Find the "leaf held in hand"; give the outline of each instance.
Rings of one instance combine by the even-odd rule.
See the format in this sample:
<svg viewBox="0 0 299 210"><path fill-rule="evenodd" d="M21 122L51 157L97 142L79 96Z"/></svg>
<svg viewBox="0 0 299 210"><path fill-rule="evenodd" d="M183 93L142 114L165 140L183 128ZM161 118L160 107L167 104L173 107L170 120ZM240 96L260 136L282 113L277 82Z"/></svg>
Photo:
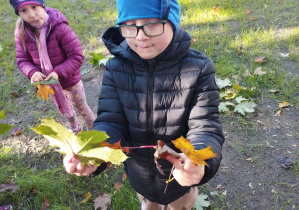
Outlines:
<svg viewBox="0 0 299 210"><path fill-rule="evenodd" d="M114 149L122 149L123 152L129 153L129 148L122 148L120 143L120 139L119 141L115 143L112 145L107 142L103 142L101 143L103 147L104 146L109 147L109 148Z"/></svg>
<svg viewBox="0 0 299 210"><path fill-rule="evenodd" d="M37 91L37 95L38 97L42 97L44 101L45 99L47 102L49 98L48 94L49 95L55 94L54 93L53 89L48 86L50 85L39 84L41 85L37 85L38 90Z"/></svg>
<svg viewBox="0 0 299 210"><path fill-rule="evenodd" d="M70 154L74 153L79 160L84 164L90 163L98 166L104 162L110 162L119 165L126 160L127 156L120 150L116 150L101 146L101 142L105 141L108 137L107 133L94 130L88 131L83 131L76 135L75 135L62 125L56 122L52 118L41 119L41 125L31 129L42 135L50 141L50 145L56 148L58 148L58 152L65 154Z"/></svg>
<svg viewBox="0 0 299 210"><path fill-rule="evenodd" d="M161 166L158 162L157 160L160 158L164 158L165 159L167 155L171 155L178 158L181 156L175 151L166 145L163 141L159 140L157 143L157 148L155 153L154 154L154 160L156 164L157 169L158 169L161 174L165 175Z"/></svg>
<svg viewBox="0 0 299 210"><path fill-rule="evenodd" d="M175 145L175 147L181 150L192 162L193 163L199 166L205 165L208 166L208 164L204 161L206 160L214 157L218 157L218 155L212 152L214 151L211 150L211 146L209 146L206 148L199 150L195 150L188 139L185 139L182 135L181 137L171 142Z"/></svg>
<svg viewBox="0 0 299 210"><path fill-rule="evenodd" d="M59 83L57 79L53 78L51 78L51 79L47 81L45 80L39 81L41 82L34 83L35 86L41 85L41 84L45 85L49 85L58 84Z"/></svg>

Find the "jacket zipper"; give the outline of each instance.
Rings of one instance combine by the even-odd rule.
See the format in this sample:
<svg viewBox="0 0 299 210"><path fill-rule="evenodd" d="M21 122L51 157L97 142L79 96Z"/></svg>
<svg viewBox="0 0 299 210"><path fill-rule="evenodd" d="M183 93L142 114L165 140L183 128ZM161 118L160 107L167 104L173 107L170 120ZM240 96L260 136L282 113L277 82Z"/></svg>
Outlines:
<svg viewBox="0 0 299 210"><path fill-rule="evenodd" d="M154 145L155 144L153 132L153 95L154 77L154 60L150 60L149 63L149 83L148 106L149 120L148 125L148 129L150 141L150 145ZM156 168L154 160L154 150L153 148L150 154L150 166L151 170L150 175L154 181L154 197L156 197L159 203L159 199L157 194L156 185L157 185L156 180Z"/></svg>

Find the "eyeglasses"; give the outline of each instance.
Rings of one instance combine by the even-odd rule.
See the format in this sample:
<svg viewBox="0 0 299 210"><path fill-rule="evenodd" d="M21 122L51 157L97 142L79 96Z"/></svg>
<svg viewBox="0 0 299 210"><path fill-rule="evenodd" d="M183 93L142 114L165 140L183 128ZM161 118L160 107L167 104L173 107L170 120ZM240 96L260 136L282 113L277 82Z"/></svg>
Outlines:
<svg viewBox="0 0 299 210"><path fill-rule="evenodd" d="M117 25L116 28L117 26L120 30L121 34L124 38L134 38L138 35L139 29L142 29L145 34L150 37L158 36L163 34L164 32L164 25L166 24L167 20L163 20L165 21L160 21L148 23L140 26L132 25Z"/></svg>

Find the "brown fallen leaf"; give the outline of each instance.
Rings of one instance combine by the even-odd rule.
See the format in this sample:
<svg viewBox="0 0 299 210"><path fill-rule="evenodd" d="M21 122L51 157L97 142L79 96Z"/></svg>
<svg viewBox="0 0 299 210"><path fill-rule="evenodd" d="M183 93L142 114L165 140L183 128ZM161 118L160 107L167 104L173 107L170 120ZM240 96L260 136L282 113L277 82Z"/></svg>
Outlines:
<svg viewBox="0 0 299 210"><path fill-rule="evenodd" d="M95 205L94 203L94 209L97 210L99 208L101 208L101 210L107 210L107 206L110 205L111 205L111 194L105 194L103 195L99 195L94 201Z"/></svg>
<svg viewBox="0 0 299 210"><path fill-rule="evenodd" d="M250 9L248 8L247 7L244 11L245 14L247 15L251 13Z"/></svg>
<svg viewBox="0 0 299 210"><path fill-rule="evenodd" d="M124 172L122 176L122 179L123 181L127 179L127 174Z"/></svg>
<svg viewBox="0 0 299 210"><path fill-rule="evenodd" d="M266 59L265 57L256 57L254 61L256 63L261 63L266 62L265 58Z"/></svg>
<svg viewBox="0 0 299 210"><path fill-rule="evenodd" d="M42 210L47 210L50 205L48 199L44 197L44 202L42 208Z"/></svg>
<svg viewBox="0 0 299 210"><path fill-rule="evenodd" d="M257 67L254 72L254 74L259 75L263 75L267 73L266 71L262 71L262 67Z"/></svg>
<svg viewBox="0 0 299 210"><path fill-rule="evenodd" d="M213 10L216 14L218 11L219 7L217 6L213 6Z"/></svg>
<svg viewBox="0 0 299 210"><path fill-rule="evenodd" d="M114 189L117 191L119 191L119 189L124 185L118 182L117 181L114 185Z"/></svg>
<svg viewBox="0 0 299 210"><path fill-rule="evenodd" d="M19 185L17 185L11 181L8 182L3 184L1 184L2 190L1 188L0 192L6 191L10 191L8 192L13 193L17 190L18 186Z"/></svg>
<svg viewBox="0 0 299 210"><path fill-rule="evenodd" d="M25 129L26 128L19 127L15 127L11 129L10 132L11 135L16 136L22 134Z"/></svg>

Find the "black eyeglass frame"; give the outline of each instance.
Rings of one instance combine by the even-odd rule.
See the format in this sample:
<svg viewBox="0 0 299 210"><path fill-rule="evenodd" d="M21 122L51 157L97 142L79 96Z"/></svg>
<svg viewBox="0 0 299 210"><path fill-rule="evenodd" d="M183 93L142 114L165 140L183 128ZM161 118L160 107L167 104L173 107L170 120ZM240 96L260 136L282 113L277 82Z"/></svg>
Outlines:
<svg viewBox="0 0 299 210"><path fill-rule="evenodd" d="M121 34L124 38L135 38L138 34L140 29L142 29L145 34L150 37L153 37L161 35L164 33L164 27L167 21L168 20L164 20L164 21L151 22L140 26L132 25L116 25L116 27L118 27ZM144 26L152 24L156 24L154 23L162 23L163 27L163 29L162 33L161 33L157 35L148 35L144 28ZM135 27L137 28L137 32L135 36L130 37L126 37L122 35L121 28L122 27L124 26L128 26Z"/></svg>

